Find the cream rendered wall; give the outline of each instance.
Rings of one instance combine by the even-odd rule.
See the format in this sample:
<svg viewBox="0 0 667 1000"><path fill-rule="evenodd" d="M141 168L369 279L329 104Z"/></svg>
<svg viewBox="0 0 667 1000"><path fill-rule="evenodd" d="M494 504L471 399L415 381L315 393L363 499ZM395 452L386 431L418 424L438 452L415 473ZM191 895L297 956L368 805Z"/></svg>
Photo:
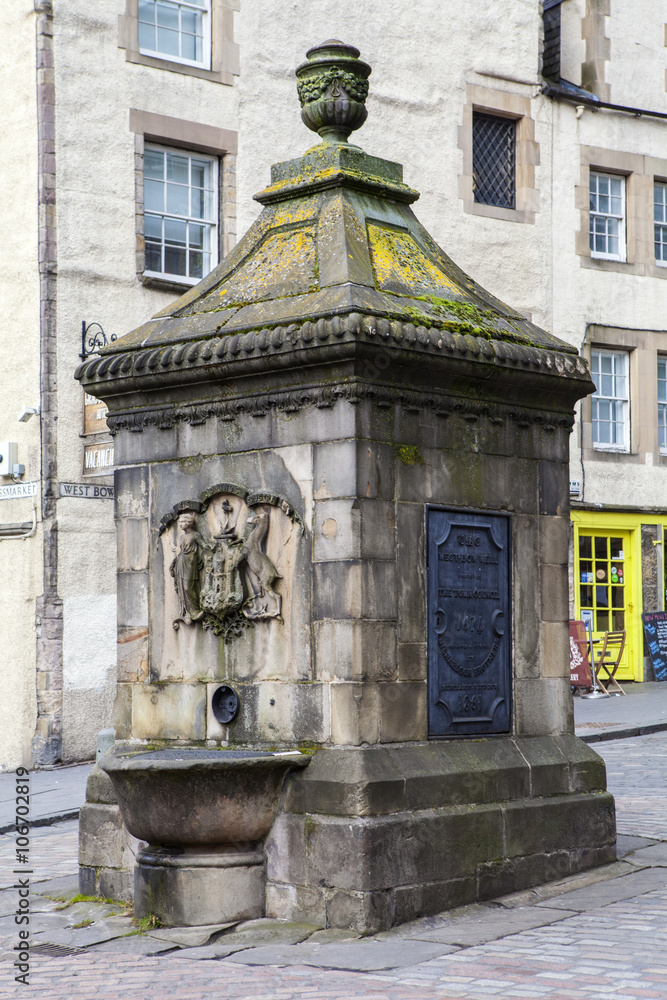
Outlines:
<svg viewBox="0 0 667 1000"><path fill-rule="evenodd" d="M135 185L135 138L129 127L130 108L234 130L236 126L236 89L190 76L129 63L119 46L118 16L125 13L125 0L54 0L57 121L56 133L58 256L58 480L82 482L82 392L72 375L79 361L81 320L100 322L107 334L124 335L176 298L176 292L145 288L136 276ZM116 673L115 614L116 545L112 502L62 497L58 502L59 548L59 596L64 600L63 759L92 757L98 730L111 725Z"/></svg>
<svg viewBox="0 0 667 1000"><path fill-rule="evenodd" d="M549 198L543 196L535 224L520 224L464 214L457 183L464 166L458 137L469 83L531 98L539 92L540 20L537 3L532 0L505 0L499 3L465 3L392 0L361 5L355 0L266 0L243 2L237 33L241 48L238 183L239 234L245 231L260 210L251 196L268 184L270 163L300 155L319 139L301 123L293 71L310 47L334 36L357 46L372 67L367 123L351 137L368 153L403 163L405 181L422 192L414 210L445 250L484 285L539 323L544 322L543 289L549 280L549 262L542 249L550 228ZM532 100L541 159L536 169L537 184L545 193L549 186L550 107L541 100Z"/></svg>
<svg viewBox="0 0 667 1000"><path fill-rule="evenodd" d="M2 307L0 346L0 371L3 375L0 396L0 440L18 442L18 460L26 466L25 481L39 481L40 475L39 419L33 417L27 424L16 421L21 407L39 403L39 284L37 266L37 151L35 49L35 18L32 0L15 0L0 6L0 32L5 53L11 52L14 58L0 60L0 133L2 137L3 196L0 200L0 300ZM27 539L0 538L0 606L0 650L3 696L0 700L0 771L30 762L30 742L34 726L35 704L35 598L41 591L41 534L39 526L35 535ZM33 520L32 500L0 500L0 525ZM12 480L0 478L3 486Z"/></svg>

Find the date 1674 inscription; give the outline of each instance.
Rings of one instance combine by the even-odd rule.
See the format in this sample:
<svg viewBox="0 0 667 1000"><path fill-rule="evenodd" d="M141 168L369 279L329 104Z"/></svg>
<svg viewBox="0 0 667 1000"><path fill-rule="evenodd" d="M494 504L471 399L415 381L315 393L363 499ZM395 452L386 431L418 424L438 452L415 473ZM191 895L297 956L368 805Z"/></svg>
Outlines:
<svg viewBox="0 0 667 1000"><path fill-rule="evenodd" d="M511 693L509 670L509 520L506 516L430 509L428 514L429 576L429 728L431 736L466 735L508 731Z"/></svg>

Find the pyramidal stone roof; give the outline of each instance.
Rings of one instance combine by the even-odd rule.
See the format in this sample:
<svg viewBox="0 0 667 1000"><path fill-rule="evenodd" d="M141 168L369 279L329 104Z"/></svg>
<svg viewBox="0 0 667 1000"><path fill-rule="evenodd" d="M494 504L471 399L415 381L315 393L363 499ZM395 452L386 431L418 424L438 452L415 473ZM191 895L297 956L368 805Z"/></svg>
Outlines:
<svg viewBox="0 0 667 1000"><path fill-rule="evenodd" d="M347 141L350 132L364 124L370 69L354 47L332 40L309 51L296 76L304 123L320 134L321 142L296 159L272 166L270 186L255 196L264 211L232 251L205 279L141 326L105 347L98 356L81 364L75 374L89 392L108 402L114 429L113 414L141 401L145 405L155 391L165 400L204 399L224 393L223 382L274 370L287 382L289 369L302 385L304 367L367 357L370 345L392 344L391 363L424 368L424 355L431 355L435 372L439 359L477 361L498 369L517 368L579 381L578 397L591 390L587 367L576 351L491 295L460 269L421 225L410 207L420 195L404 183L401 165L369 155Z"/></svg>

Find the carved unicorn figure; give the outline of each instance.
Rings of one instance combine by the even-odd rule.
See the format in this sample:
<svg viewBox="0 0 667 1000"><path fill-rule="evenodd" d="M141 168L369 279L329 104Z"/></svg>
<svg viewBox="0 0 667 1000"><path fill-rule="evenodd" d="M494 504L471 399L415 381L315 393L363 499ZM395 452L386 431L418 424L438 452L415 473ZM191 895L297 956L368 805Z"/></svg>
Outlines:
<svg viewBox="0 0 667 1000"><path fill-rule="evenodd" d="M243 544L242 555L246 580L250 596L243 611L248 618L267 617L279 618L281 614L281 596L273 588L274 581L281 578L275 566L264 550L269 524L269 511L264 505L253 510L246 522L246 530L250 529Z"/></svg>

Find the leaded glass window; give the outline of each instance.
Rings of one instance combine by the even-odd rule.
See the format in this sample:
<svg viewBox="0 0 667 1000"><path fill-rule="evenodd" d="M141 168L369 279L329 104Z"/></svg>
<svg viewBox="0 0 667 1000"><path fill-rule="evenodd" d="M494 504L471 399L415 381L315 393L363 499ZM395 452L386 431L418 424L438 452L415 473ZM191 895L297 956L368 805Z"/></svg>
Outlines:
<svg viewBox="0 0 667 1000"><path fill-rule="evenodd" d="M515 207L516 120L477 112L473 112L473 181L474 201L478 203L511 209Z"/></svg>

